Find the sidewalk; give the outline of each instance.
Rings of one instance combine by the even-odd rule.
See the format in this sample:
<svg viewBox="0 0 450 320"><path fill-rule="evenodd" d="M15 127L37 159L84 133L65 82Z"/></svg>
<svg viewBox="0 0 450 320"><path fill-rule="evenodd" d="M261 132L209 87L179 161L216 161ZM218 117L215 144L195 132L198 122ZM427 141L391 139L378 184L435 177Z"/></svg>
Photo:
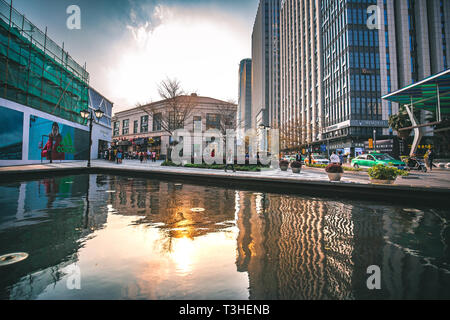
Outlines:
<svg viewBox="0 0 450 320"><path fill-rule="evenodd" d="M102 160L94 160L92 163L92 170L101 169L115 171L129 171L140 172L176 174L181 175L190 174L213 177L234 177L242 179L259 179L264 178L279 182L288 181L296 181L330 183L328 177L324 169L303 167L300 174L293 174L289 169L286 173L279 170L268 169L261 172L241 172L233 173L229 170L228 174L221 170L203 169L177 167L161 167L162 161L142 163L135 160L124 160L122 165ZM431 188L450 189L450 172L445 170L426 173L412 172L408 178L398 178L395 185L416 188ZM88 172L87 162L61 163L45 164L10 167L0 167L0 178L5 175L20 175L26 173L37 173L61 172L74 170L79 173ZM345 172L344 176L341 182L332 184L350 184L369 185L370 181L367 172Z"/></svg>

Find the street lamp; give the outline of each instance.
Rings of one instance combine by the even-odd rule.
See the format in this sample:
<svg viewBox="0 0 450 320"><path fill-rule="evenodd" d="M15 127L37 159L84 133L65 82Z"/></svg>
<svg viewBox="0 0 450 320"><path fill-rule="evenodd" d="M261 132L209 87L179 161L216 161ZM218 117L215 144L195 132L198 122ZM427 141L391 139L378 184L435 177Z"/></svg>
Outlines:
<svg viewBox="0 0 450 320"><path fill-rule="evenodd" d="M91 166L91 158L92 138L92 133L93 127L94 115L95 113L95 117L99 120L104 116L104 112L100 110L95 110L93 114L91 109L87 109L89 110L82 110L80 113L81 117L86 120L89 120L89 145L88 158L88 162L87 167L90 168Z"/></svg>

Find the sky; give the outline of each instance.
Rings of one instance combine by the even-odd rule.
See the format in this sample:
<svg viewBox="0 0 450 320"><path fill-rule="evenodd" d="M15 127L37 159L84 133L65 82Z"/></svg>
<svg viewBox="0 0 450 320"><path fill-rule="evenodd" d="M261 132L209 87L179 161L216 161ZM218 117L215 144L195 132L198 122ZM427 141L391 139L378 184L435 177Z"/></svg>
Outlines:
<svg viewBox="0 0 450 320"><path fill-rule="evenodd" d="M13 0L13 6L39 28L44 31L47 26L49 37L61 46L64 41L64 47L81 66L86 62L90 78L90 85L114 103L114 113L131 108L137 104L159 100L157 86L164 78L178 79L187 93L194 93L223 100L237 100L238 90L238 66L242 59L251 57L251 34L259 0ZM81 30L69 30L66 23L70 15L65 12L70 5L78 5L81 11Z"/></svg>

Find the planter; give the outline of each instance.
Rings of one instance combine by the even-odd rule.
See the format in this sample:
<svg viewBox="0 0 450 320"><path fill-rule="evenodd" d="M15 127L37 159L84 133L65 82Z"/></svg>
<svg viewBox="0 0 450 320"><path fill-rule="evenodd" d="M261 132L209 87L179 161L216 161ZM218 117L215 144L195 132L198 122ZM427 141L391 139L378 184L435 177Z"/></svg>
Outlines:
<svg viewBox="0 0 450 320"><path fill-rule="evenodd" d="M373 179L371 178L370 180L372 184L389 185L394 185L396 180L385 180Z"/></svg>
<svg viewBox="0 0 450 320"><path fill-rule="evenodd" d="M299 174L301 172L301 168L292 168L292 172L295 174Z"/></svg>
<svg viewBox="0 0 450 320"><path fill-rule="evenodd" d="M334 182L338 182L341 181L343 174L344 173L327 173L330 181Z"/></svg>
<svg viewBox="0 0 450 320"><path fill-rule="evenodd" d="M287 171L288 170L288 166L280 166L281 171Z"/></svg>

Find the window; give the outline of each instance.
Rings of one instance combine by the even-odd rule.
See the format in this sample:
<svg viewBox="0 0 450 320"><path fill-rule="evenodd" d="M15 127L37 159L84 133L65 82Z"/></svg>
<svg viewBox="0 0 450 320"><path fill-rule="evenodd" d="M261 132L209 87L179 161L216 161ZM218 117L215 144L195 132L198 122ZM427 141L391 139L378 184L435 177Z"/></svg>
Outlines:
<svg viewBox="0 0 450 320"><path fill-rule="evenodd" d="M220 115L218 114L207 114L206 121L206 130L215 129L220 129Z"/></svg>
<svg viewBox="0 0 450 320"><path fill-rule="evenodd" d="M115 136L119 136L120 134L119 125L121 124L118 122L114 122L114 129L113 133L114 131L113 135Z"/></svg>
<svg viewBox="0 0 450 320"><path fill-rule="evenodd" d="M133 133L136 134L138 133L138 127L139 123L137 119L136 121L135 119L133 129Z"/></svg>
<svg viewBox="0 0 450 320"><path fill-rule="evenodd" d="M129 119L125 120L123 120L123 123L122 134L125 135L129 134Z"/></svg>
<svg viewBox="0 0 450 320"><path fill-rule="evenodd" d="M147 114L146 116L142 116L141 119L141 133L147 133L149 128L148 127L149 116Z"/></svg>
<svg viewBox="0 0 450 320"><path fill-rule="evenodd" d="M182 118L183 115L182 114L178 114L178 115L174 112L169 112L169 129L172 130L183 129L184 127L184 122Z"/></svg>
<svg viewBox="0 0 450 320"><path fill-rule="evenodd" d="M161 113L157 113L159 114L155 114L153 118L153 131L161 131L162 129L161 123L162 115Z"/></svg>
<svg viewBox="0 0 450 320"><path fill-rule="evenodd" d="M200 132L202 131L202 120L201 116L194 116L193 118L194 130Z"/></svg>

